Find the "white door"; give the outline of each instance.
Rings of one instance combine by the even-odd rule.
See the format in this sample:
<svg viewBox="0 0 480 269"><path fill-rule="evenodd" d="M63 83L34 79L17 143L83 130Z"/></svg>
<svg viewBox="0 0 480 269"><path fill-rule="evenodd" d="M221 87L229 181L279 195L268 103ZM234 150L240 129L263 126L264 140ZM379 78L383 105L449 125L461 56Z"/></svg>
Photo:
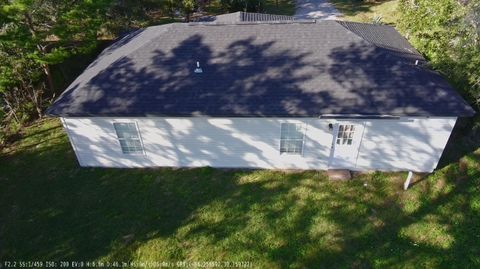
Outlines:
<svg viewBox="0 0 480 269"><path fill-rule="evenodd" d="M347 169L351 168L355 168L360 145L364 129L364 125L362 123L348 122L341 122L336 124L335 129L332 148L330 163L329 168L343 168Z"/></svg>

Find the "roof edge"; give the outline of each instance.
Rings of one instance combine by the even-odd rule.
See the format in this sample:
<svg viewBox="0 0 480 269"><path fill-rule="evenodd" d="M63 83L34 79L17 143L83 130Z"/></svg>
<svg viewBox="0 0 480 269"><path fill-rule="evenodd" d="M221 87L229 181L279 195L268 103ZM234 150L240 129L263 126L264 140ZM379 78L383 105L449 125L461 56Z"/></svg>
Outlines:
<svg viewBox="0 0 480 269"><path fill-rule="evenodd" d="M335 22L341 26L349 32L368 43L374 45L375 47L398 51L409 54L413 56L418 56L419 60L425 60L422 54L415 49L406 38L399 33L393 26L389 25L382 24L366 23L349 21L345 21L335 20ZM389 30L392 30L408 44L409 44L409 48L400 48L387 45L381 45L371 40L365 35L363 36L347 26L348 24L355 25L359 25L371 27L384 28L389 28Z"/></svg>
<svg viewBox="0 0 480 269"><path fill-rule="evenodd" d="M77 118L97 118L101 117L112 118L153 118L157 117L188 118L199 118L203 117L208 118L306 118L329 119L398 119L407 117L414 118L465 118L474 116L477 112L472 109L469 113L465 113L453 115L449 114L437 114L439 115L417 113L419 114L396 114L392 115L364 114L333 114L311 115L253 115L255 114L247 115L235 115L231 114L217 115L214 116L205 114L163 114L147 113L115 114L117 113L106 114L70 113L51 113L48 108L45 116L52 117Z"/></svg>

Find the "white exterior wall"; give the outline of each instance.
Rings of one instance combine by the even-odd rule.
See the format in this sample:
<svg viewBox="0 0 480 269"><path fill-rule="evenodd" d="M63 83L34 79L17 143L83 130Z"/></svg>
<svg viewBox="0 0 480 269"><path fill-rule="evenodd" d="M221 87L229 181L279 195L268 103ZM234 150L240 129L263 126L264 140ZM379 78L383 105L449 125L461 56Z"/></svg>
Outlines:
<svg viewBox="0 0 480 269"><path fill-rule="evenodd" d="M365 121L365 129L360 147L356 165L356 169L363 170L402 171L429 172L433 171L436 167L450 136L456 122L456 118L409 118L411 119L388 120Z"/></svg>
<svg viewBox="0 0 480 269"><path fill-rule="evenodd" d="M197 118L63 118L64 125L81 166L106 167L147 167L170 166L192 167L201 166L224 167L233 167L321 169L328 169L333 136L327 125L338 121L315 118L289 119L273 118ZM431 118L425 119L379 120L356 120L360 124L364 124L365 128L358 156L356 170L411 170L421 172L429 172L435 168L455 123L456 118ZM134 155L122 154L112 122L136 122L138 126L145 150L144 154ZM303 155L279 154L281 122L304 123L306 128Z"/></svg>

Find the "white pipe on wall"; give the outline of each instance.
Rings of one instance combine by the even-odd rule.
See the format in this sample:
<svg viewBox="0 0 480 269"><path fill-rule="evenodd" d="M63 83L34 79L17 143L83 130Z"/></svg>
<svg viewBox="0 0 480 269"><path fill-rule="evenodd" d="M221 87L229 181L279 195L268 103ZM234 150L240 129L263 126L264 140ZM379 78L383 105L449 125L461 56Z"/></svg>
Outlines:
<svg viewBox="0 0 480 269"><path fill-rule="evenodd" d="M413 178L413 174L410 170L409 172L406 180L404 183L404 190L407 190L410 184L411 180L412 176Z"/></svg>

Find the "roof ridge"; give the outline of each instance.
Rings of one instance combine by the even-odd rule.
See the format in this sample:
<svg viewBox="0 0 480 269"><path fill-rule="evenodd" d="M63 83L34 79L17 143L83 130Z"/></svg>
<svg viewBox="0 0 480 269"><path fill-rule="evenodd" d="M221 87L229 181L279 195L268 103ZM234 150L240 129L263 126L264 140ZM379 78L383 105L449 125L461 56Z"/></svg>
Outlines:
<svg viewBox="0 0 480 269"><path fill-rule="evenodd" d="M375 46L376 45L371 42L370 42L361 36L349 29L344 25L342 23L345 21L336 20L332 20L335 22L343 28L349 35L353 36L358 39L366 42L370 44Z"/></svg>
<svg viewBox="0 0 480 269"><path fill-rule="evenodd" d="M366 23L356 22L344 21L334 20L349 32L354 35L377 48L392 50L399 52L407 53L413 55L419 56L423 59L420 53L413 48L403 48L392 46L386 43L382 44L376 42L368 37L367 34L363 35L348 27L348 25L359 25L371 27L386 28L393 31L398 34L402 38L406 39L398 33L395 28L389 25L385 25ZM407 40L405 41L409 44ZM381 40L384 41L386 40Z"/></svg>
<svg viewBox="0 0 480 269"><path fill-rule="evenodd" d="M363 22L348 21L338 20L333 20L341 24L343 23L346 24L353 24L366 25L371 26L384 27L393 28L394 30L394 27L390 25L384 24L379 24Z"/></svg>
<svg viewBox="0 0 480 269"><path fill-rule="evenodd" d="M238 13L238 18L237 18L240 22L242 19L242 17L244 12L240 11L239 11L235 13Z"/></svg>
<svg viewBox="0 0 480 269"><path fill-rule="evenodd" d="M243 22L257 22L280 21L296 21L296 18L293 16L264 13L252 12L239 11L237 12L221 14L213 16L208 16L194 20L194 23L216 23L231 24L235 24Z"/></svg>
<svg viewBox="0 0 480 269"><path fill-rule="evenodd" d="M186 25L191 26L223 26L254 25L262 25L283 24L315 24L317 20L312 20L304 19L306 20L286 21L273 20L271 21L256 21L238 22L234 23L212 22L196 22L186 23Z"/></svg>

